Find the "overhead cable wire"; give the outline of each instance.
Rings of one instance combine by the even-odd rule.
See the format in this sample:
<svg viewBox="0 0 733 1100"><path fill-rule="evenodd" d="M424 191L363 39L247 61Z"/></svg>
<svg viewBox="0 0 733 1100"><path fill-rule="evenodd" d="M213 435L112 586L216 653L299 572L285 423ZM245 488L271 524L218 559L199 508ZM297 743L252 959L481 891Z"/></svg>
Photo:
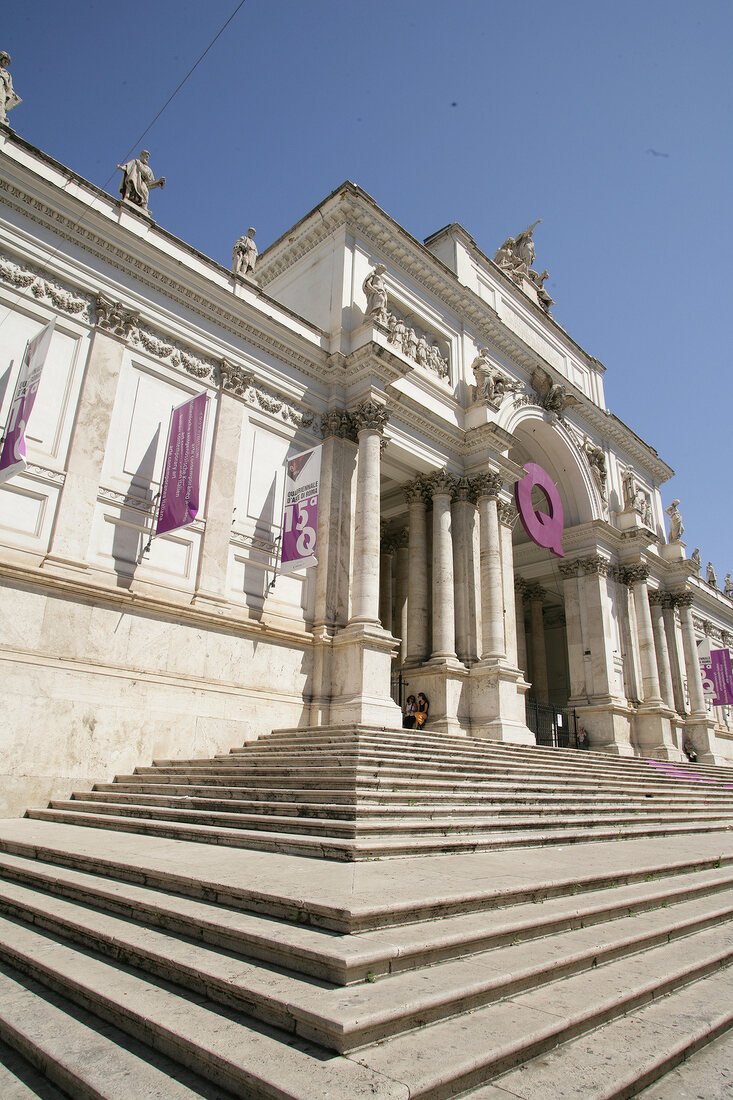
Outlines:
<svg viewBox="0 0 733 1100"><path fill-rule="evenodd" d="M150 122L123 157L123 162L129 157L148 133L186 83L244 5L247 0L240 0L235 9L206 47ZM76 229L82 226L98 200L99 196L95 196L85 211L78 220L72 223L71 230ZM61 244L47 253L40 266L41 272L46 274L48 264L61 249ZM11 308L15 306L32 290L30 286L18 291L10 304ZM114 169L100 189L104 192L116 173ZM10 306L5 318L0 319L0 329L10 315ZM65 190L73 180L68 179L61 190Z"/></svg>

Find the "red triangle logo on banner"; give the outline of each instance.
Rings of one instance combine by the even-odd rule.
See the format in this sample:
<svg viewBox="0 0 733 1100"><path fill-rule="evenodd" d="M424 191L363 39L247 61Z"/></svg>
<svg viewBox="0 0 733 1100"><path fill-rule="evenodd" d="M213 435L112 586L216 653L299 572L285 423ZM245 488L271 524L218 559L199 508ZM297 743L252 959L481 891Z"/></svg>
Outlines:
<svg viewBox="0 0 733 1100"><path fill-rule="evenodd" d="M295 457L288 462L288 476L291 481L296 481L307 462L313 453L312 451Z"/></svg>

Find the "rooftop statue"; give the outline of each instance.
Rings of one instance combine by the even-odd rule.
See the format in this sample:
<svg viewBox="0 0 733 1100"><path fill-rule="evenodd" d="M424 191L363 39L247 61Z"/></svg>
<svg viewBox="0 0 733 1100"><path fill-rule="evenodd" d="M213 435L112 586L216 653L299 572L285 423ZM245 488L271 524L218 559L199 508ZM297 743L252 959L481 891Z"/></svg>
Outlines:
<svg viewBox="0 0 733 1100"><path fill-rule="evenodd" d="M254 271L258 254L257 247L253 239L256 233L254 228L250 227L246 235L242 235L236 241L233 247L232 258L232 274L245 276Z"/></svg>
<svg viewBox="0 0 733 1100"><path fill-rule="evenodd" d="M706 574L706 580L708 584L717 589L718 587L717 577L713 565L713 563L709 561L707 565Z"/></svg>
<svg viewBox="0 0 733 1100"><path fill-rule="evenodd" d="M680 502L677 498L665 512L670 518L670 528L669 543L681 541L684 528L681 515L678 508Z"/></svg>
<svg viewBox="0 0 733 1100"><path fill-rule="evenodd" d="M731 578L731 574L727 573L724 580L724 595L730 598L733 598L733 581Z"/></svg>
<svg viewBox="0 0 733 1100"><path fill-rule="evenodd" d="M515 250L518 257L525 266L526 273L531 268L535 258L535 249L532 237L534 229L543 219L539 219L516 237L515 242Z"/></svg>
<svg viewBox="0 0 733 1100"><path fill-rule="evenodd" d="M690 560L691 562L699 572L701 567L701 557L699 547L696 547L693 551Z"/></svg>
<svg viewBox="0 0 733 1100"><path fill-rule="evenodd" d="M536 288L539 301L543 308L548 312L551 305L555 304L548 292L544 288L544 283L549 276L549 271L545 268L540 274L533 270L528 271L528 276Z"/></svg>
<svg viewBox="0 0 733 1100"><path fill-rule="evenodd" d="M148 206L149 191L156 187L164 187L166 181L165 177L155 178L153 172L148 165L149 151L142 150L139 157L130 161L123 165L117 165L117 169L123 173L120 191L123 200L147 212Z"/></svg>
<svg viewBox="0 0 733 1100"><path fill-rule="evenodd" d="M7 113L15 107L21 102L21 98L14 92L11 76L8 69L11 63L11 56L5 51L0 51L0 123L7 124Z"/></svg>

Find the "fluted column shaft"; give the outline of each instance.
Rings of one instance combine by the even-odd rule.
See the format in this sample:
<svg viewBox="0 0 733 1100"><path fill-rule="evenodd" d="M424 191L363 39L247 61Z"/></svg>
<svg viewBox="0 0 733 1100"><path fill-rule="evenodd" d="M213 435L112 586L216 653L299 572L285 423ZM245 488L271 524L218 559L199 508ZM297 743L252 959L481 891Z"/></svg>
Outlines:
<svg viewBox="0 0 733 1100"><path fill-rule="evenodd" d="M499 526L497 494L502 483L492 475L482 475L478 482L478 499L480 530L481 597L482 615L482 659L505 659L503 589L501 565L501 548Z"/></svg>
<svg viewBox="0 0 733 1100"><path fill-rule="evenodd" d="M383 628L391 633L393 622L393 555L394 545L392 540L387 537L381 539L380 573L379 617Z"/></svg>
<svg viewBox="0 0 733 1100"><path fill-rule="evenodd" d="M694 717L707 717L707 709L702 686L696 640L691 608L693 598L691 593L682 593L676 599L679 608L683 642L683 647L691 712Z"/></svg>
<svg viewBox="0 0 733 1100"><path fill-rule="evenodd" d="M629 579L633 586L634 604L638 635L644 702L661 702L661 698L656 649L649 602L649 594L647 582L648 571L645 566L637 566L629 570Z"/></svg>
<svg viewBox="0 0 733 1100"><path fill-rule="evenodd" d="M357 485L356 490L351 623L379 623L380 467L380 440L387 414L383 407L371 401L361 403L353 415L358 433Z"/></svg>
<svg viewBox="0 0 733 1100"><path fill-rule="evenodd" d="M405 528L400 534L396 551L395 606L393 626L393 630L396 630L401 640L399 655L400 664L404 664L407 658L408 620L408 601L409 551L407 543L408 532Z"/></svg>
<svg viewBox="0 0 733 1100"><path fill-rule="evenodd" d="M469 489L464 480L455 491L451 511L452 517L456 637L456 650L459 660L469 666L476 662L477 657L475 637L476 599L473 562L473 528L475 517L475 506L469 498Z"/></svg>
<svg viewBox="0 0 733 1100"><path fill-rule="evenodd" d="M518 666L523 672L526 678L528 669L527 654L527 643L524 616L524 596L526 588L526 582L518 578L515 585L515 615L517 634L517 656Z"/></svg>
<svg viewBox="0 0 733 1100"><path fill-rule="evenodd" d="M531 620L532 625L533 691L535 698L542 703L549 703L549 690L547 668L546 642L544 628L543 605L544 590L539 586L534 586L527 592L530 598Z"/></svg>
<svg viewBox="0 0 733 1100"><path fill-rule="evenodd" d="M407 496L409 508L409 560L408 595L407 662L413 664L419 664L427 658L428 650L427 622L428 618L427 551L426 506L421 485L414 481L405 491Z"/></svg>
<svg viewBox="0 0 733 1100"><path fill-rule="evenodd" d="M583 631L580 602L579 575L580 561L563 561L558 565L563 579L563 587L569 674L570 678L570 699L582 699L593 691L587 686Z"/></svg>
<svg viewBox="0 0 733 1100"><path fill-rule="evenodd" d="M650 592L649 599L651 616L657 660L660 691L663 702L673 711L675 708L674 693L671 670L670 655L667 640L663 612L664 594L657 592Z"/></svg>
<svg viewBox="0 0 733 1100"><path fill-rule="evenodd" d="M513 554L512 525L517 516L516 509L504 502L499 502L498 509L502 577L504 624L504 639L505 651L508 662L515 668L518 664L518 647Z"/></svg>
<svg viewBox="0 0 733 1100"><path fill-rule="evenodd" d="M433 513L433 567L432 572L433 606L433 646L432 659L456 658L455 647L455 620L453 554L451 527L451 497L454 481L445 475L438 474L432 484Z"/></svg>

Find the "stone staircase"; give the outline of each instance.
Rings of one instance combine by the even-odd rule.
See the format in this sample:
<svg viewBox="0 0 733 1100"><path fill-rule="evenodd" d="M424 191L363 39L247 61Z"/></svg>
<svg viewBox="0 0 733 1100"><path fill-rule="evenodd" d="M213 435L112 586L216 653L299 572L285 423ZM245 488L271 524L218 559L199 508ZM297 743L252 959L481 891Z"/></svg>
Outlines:
<svg viewBox="0 0 733 1100"><path fill-rule="evenodd" d="M369 730L284 732L210 761L161 762L21 820L0 822L0 1095L6 1100L34 1097L118 1100L240 1097L303 1100L441 1100L460 1096L483 1100L629 1097L655 1084L654 1097L671 1098L683 1069L705 1100L726 1096L722 1072L733 1022L733 771L694 767Z"/></svg>
<svg viewBox="0 0 733 1100"><path fill-rule="evenodd" d="M54 800L47 809L29 811L29 817L183 839L335 859L355 860L428 853L462 852L728 829L733 815L733 769L614 759L600 753L531 748L433 735L354 729L341 731L284 731L211 760L161 760L66 800Z"/></svg>

